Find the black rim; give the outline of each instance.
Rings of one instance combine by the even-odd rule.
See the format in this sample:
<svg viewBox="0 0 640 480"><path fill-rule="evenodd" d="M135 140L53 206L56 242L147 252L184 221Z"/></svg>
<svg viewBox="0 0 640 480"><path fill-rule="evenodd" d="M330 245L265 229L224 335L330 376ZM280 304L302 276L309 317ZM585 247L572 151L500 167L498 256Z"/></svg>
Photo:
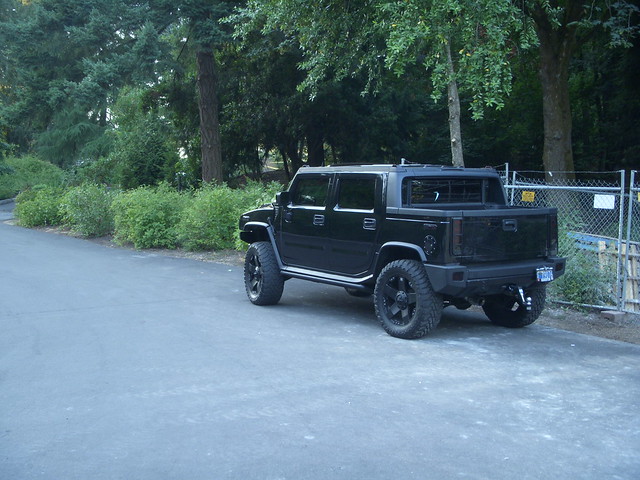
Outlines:
<svg viewBox="0 0 640 480"><path fill-rule="evenodd" d="M262 285L263 280L262 269L260 261L257 254L253 254L249 260L248 265L247 271L249 292L254 297L260 293Z"/></svg>
<svg viewBox="0 0 640 480"><path fill-rule="evenodd" d="M403 326L410 323L415 313L417 302L417 297L415 292L409 279L400 275L389 277L385 285L382 294L382 301L386 317L392 322L397 325Z"/></svg>

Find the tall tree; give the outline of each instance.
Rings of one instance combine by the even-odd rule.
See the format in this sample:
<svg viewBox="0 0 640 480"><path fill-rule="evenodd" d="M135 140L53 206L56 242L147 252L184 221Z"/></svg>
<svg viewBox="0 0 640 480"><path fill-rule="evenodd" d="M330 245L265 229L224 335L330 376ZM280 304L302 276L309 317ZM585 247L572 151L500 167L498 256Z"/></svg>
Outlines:
<svg viewBox="0 0 640 480"><path fill-rule="evenodd" d="M175 28L186 28L185 44L191 44L191 50L195 52L197 73L196 80L198 95L200 123L202 174L202 180L206 182L222 182L224 177L220 135L219 104L219 75L216 57L216 50L221 48L231 40L230 27L221 20L229 15L235 7L245 2L230 0L156 0L151 3L157 13L162 12L168 22L172 22Z"/></svg>
<svg viewBox="0 0 640 480"><path fill-rule="evenodd" d="M6 61L3 72L9 88L0 105L0 116L9 128L9 140L26 148L34 144L56 163L63 164L78 160L89 143L99 139L107 124L109 106L117 95L117 90L127 82L150 82L156 77L162 55L155 29L148 21L149 11L147 4L126 0L41 0L31 2L15 1L0 23L0 56Z"/></svg>
<svg viewBox="0 0 640 480"><path fill-rule="evenodd" d="M336 0L317 0L305 2L294 0L250 0L247 7L234 19L241 23L237 31L244 33L257 26L265 31L280 29L300 42L305 59L302 65L309 72L302 87L311 87L312 96L319 81L328 76L339 80L365 71L369 79L368 89L375 89L375 83L380 81L385 66L401 76L409 65L422 63L429 73L435 100L446 94L449 111L452 163L456 165L464 165L460 123L461 109L458 91L460 87L473 97L471 108L474 118L481 118L486 106L501 108L504 96L509 93L511 79L509 57L520 42L527 47L529 36L515 34L526 33L518 19L518 10L507 0L371 0L359 3Z"/></svg>
<svg viewBox="0 0 640 480"><path fill-rule="evenodd" d="M574 166L572 139L572 120L569 90L569 68L572 57L597 30L603 29L610 34L609 46L616 48L630 46L630 39L637 35L639 28L637 21L638 7L630 2L623 1L597 0L586 3L581 0L527 0L521 3L523 10L533 21L539 42L540 60L539 68L543 97L544 133L543 162L548 181L555 181L573 176ZM548 172L556 172L553 176Z"/></svg>

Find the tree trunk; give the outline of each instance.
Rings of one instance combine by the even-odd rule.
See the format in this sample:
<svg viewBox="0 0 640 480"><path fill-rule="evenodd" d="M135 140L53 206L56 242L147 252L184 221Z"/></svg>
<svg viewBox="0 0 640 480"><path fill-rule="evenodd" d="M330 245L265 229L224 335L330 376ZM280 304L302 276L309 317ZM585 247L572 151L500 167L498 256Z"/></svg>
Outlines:
<svg viewBox="0 0 640 480"><path fill-rule="evenodd" d="M572 145L572 120L569 89L569 64L576 45L576 23L581 17L583 11L581 2L573 0L567 2L563 21L561 26L553 25L540 3L531 11L540 45L540 76L543 98L544 137L543 160L547 181L551 183L570 178L575 178Z"/></svg>
<svg viewBox="0 0 640 480"><path fill-rule="evenodd" d="M464 167L464 163L462 143L461 126L461 112L460 101L453 62L451 54L451 49L450 42L447 42L445 46L448 64L450 80L448 86L448 97L449 123L451 144L452 162L453 166L460 167Z"/></svg>
<svg viewBox="0 0 640 480"><path fill-rule="evenodd" d="M325 158L324 151L324 138L321 130L317 128L308 128L306 137L308 154L308 165L316 167L324 165Z"/></svg>
<svg viewBox="0 0 640 480"><path fill-rule="evenodd" d="M562 44L558 45L550 41L540 41L540 76L542 85L544 130L543 162L548 183L568 178L573 178L574 167L572 147L572 120L568 80L570 54Z"/></svg>
<svg viewBox="0 0 640 480"><path fill-rule="evenodd" d="M196 53L197 67L197 84L199 96L199 105L202 161L202 181L207 182L217 182L221 183L223 179L219 118L218 87L216 67L213 51L209 50L200 50Z"/></svg>

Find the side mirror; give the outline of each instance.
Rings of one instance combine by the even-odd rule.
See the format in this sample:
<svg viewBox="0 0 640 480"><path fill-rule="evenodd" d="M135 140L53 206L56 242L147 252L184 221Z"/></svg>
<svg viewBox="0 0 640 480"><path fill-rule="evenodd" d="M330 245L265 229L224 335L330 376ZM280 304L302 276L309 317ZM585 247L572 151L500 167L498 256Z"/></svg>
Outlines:
<svg viewBox="0 0 640 480"><path fill-rule="evenodd" d="M288 191L284 191L276 194L276 198L275 205L280 206L284 206L290 203L290 195Z"/></svg>

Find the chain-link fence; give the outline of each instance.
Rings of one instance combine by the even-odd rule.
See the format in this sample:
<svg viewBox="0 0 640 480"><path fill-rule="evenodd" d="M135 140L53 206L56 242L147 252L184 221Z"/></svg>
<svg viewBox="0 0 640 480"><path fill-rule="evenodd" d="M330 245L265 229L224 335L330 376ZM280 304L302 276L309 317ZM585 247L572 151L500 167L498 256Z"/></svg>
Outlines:
<svg viewBox="0 0 640 480"><path fill-rule="evenodd" d="M560 255L568 258L566 274L550 285L548 292L551 300L562 303L635 312L640 312L638 293L640 253L640 219L639 192L640 184L632 173L631 185L627 195L624 171L610 172L576 172L578 180L564 180L547 183L544 172L513 172L506 165L498 168L502 174L510 204L516 206L552 206L558 209Z"/></svg>

